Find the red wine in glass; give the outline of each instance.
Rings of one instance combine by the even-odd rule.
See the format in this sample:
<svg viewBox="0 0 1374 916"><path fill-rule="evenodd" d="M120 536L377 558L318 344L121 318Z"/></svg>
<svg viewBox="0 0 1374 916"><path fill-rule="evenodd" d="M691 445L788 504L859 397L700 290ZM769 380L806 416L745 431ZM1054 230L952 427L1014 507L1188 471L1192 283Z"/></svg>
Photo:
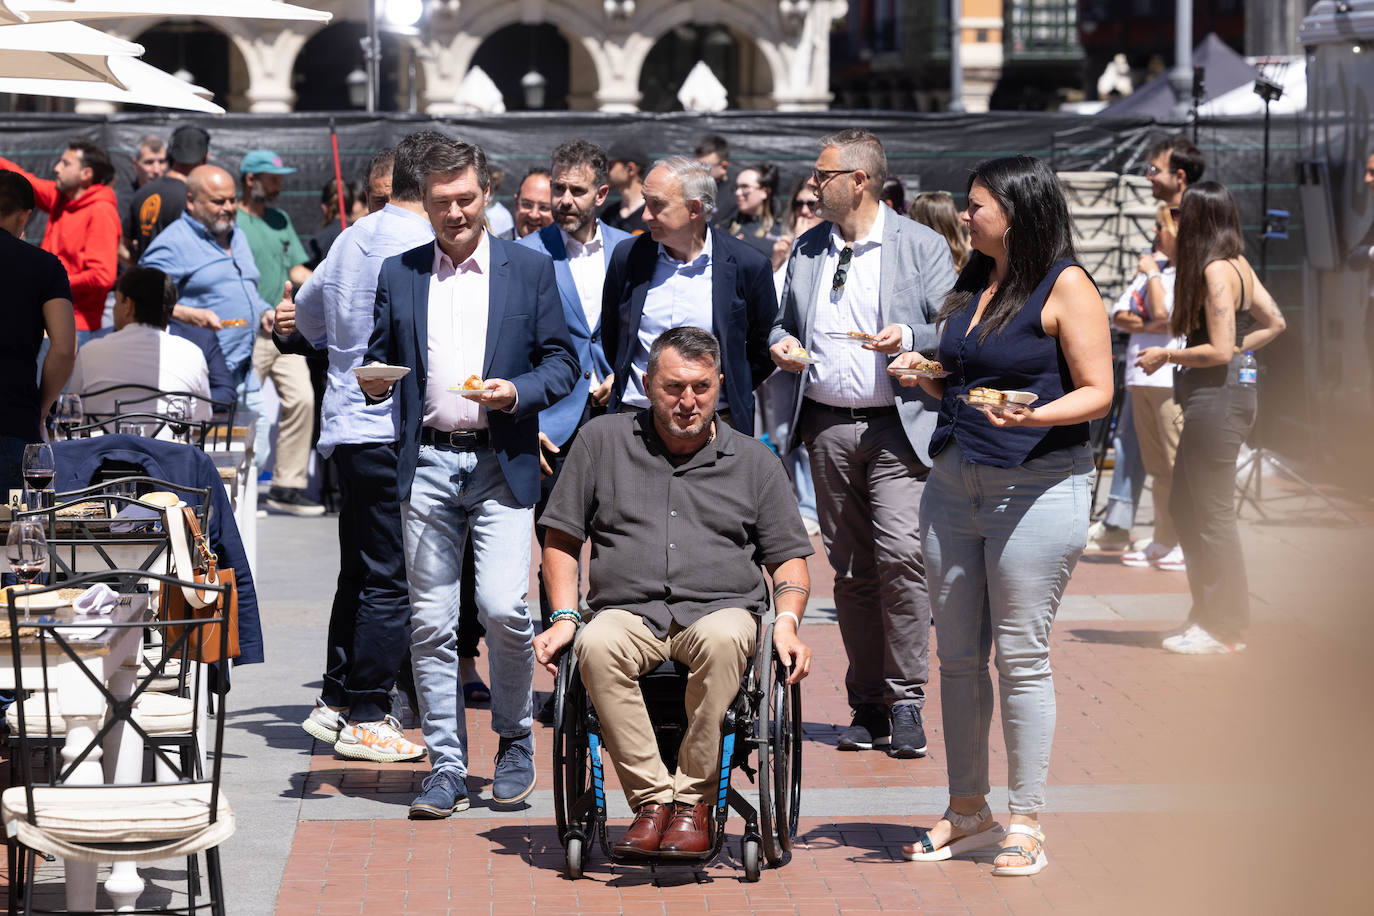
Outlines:
<svg viewBox="0 0 1374 916"><path fill-rule="evenodd" d="M46 469L37 469L26 471L23 475L25 481L29 489L34 490L45 490L51 487L54 476L54 472L52 468Z"/></svg>
<svg viewBox="0 0 1374 916"><path fill-rule="evenodd" d="M42 572L46 565L46 562L23 562L12 565L12 567L16 576L26 584L32 584Z"/></svg>

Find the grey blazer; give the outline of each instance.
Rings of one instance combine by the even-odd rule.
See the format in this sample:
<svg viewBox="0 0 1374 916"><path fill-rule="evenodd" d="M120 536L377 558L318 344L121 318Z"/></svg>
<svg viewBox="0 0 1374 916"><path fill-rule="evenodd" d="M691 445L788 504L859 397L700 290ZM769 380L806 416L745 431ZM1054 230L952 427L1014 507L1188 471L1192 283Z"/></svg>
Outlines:
<svg viewBox="0 0 1374 916"><path fill-rule="evenodd" d="M932 351L938 344L939 336L934 319L957 277L946 241L930 228L888 210L881 244L879 308L882 327L894 323L907 325L911 330L913 350ZM828 286L833 278L821 273L828 247L832 223L827 220L800 236L788 261L780 310L769 337L770 347L790 335L798 340L810 351L819 284ZM904 388L894 379L890 379L894 402L909 440L922 463L930 464L929 443L935 427L940 403L916 387ZM800 372L794 392L788 450L799 444L798 419L809 372Z"/></svg>

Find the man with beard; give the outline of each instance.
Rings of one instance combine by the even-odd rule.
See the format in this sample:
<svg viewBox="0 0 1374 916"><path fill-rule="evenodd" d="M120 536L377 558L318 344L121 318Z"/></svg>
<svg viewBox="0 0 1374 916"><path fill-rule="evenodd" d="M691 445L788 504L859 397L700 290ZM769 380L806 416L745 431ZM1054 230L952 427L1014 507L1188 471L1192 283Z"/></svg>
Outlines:
<svg viewBox="0 0 1374 916"><path fill-rule="evenodd" d="M613 378L600 338L601 303L606 271L615 247L632 235L603 223L596 215L609 191L607 155L602 148L582 138L560 144L551 155L551 186L554 222L519 243L552 257L565 319L579 359L580 371L572 393L540 413L540 432L542 484L537 513L542 512L558 475L566 451L582 425L591 418L605 413ZM548 627L551 610L540 572L543 626ZM547 703L540 714L541 720L550 717L552 707Z"/></svg>
<svg viewBox="0 0 1374 916"><path fill-rule="evenodd" d="M233 177L222 168L204 164L190 171L186 183L186 209L178 219L156 236L140 260L140 266L159 268L177 283L180 298L172 317L182 323L216 330L226 365L236 387L248 381L255 329L261 320L270 319L273 307L258 293L259 272L245 233L236 225L237 191Z"/></svg>
<svg viewBox="0 0 1374 916"><path fill-rule="evenodd" d="M264 315L258 327L252 351L252 367L259 383L270 376L280 404L272 484L265 504L269 510L301 516L323 515L324 507L306 496L315 398L305 357L295 353L284 353L272 342L272 317ZM259 273L258 290L267 303L290 297L291 287L300 288L312 273L303 265L309 258L286 212L273 206L283 187L283 176L296 172L271 150L257 149L246 154L240 166L244 190L237 216L238 225L247 237ZM259 454L266 455L267 428L259 426Z"/></svg>
<svg viewBox="0 0 1374 916"><path fill-rule="evenodd" d="M761 563L773 580L774 645L794 684L809 673L811 654L797 634L810 590L806 559L812 552L785 470L769 448L714 417L722 382L720 345L710 333L696 327L674 327L652 342L642 387L650 396L650 410L602 417L589 422L574 443L540 524L545 534L543 561L549 595L556 608L552 626L534 639L535 658L551 670L578 630L578 561L584 541L593 540L588 604L594 613L574 643L583 682L598 713L606 744L636 820L614 847L619 854L691 858L710 848L710 814L717 787L722 716L735 694L769 600ZM662 760L636 678L672 657L690 668L686 691L687 728L681 742L676 774L670 774Z"/></svg>

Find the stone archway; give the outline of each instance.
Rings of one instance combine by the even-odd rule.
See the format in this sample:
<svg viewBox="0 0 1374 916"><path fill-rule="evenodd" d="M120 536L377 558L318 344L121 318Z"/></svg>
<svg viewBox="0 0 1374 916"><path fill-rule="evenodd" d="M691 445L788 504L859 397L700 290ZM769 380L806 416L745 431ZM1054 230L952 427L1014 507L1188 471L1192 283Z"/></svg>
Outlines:
<svg viewBox="0 0 1374 916"><path fill-rule="evenodd" d="M556 25L547 22L535 24L515 23L497 30L484 40L472 57L472 66L480 66L501 90L506 111L543 110L563 110L569 108L568 99L571 89L570 44ZM522 78L529 72L537 72L545 78L544 101L533 110L526 102L521 83Z"/></svg>
<svg viewBox="0 0 1374 916"><path fill-rule="evenodd" d="M243 71L242 58L228 35L214 26L197 20L166 20L143 31L132 40L144 46L143 62L172 74L184 73L183 78L212 92L212 101L232 111L232 99L240 97L246 85L236 85L235 76Z"/></svg>
<svg viewBox="0 0 1374 916"><path fill-rule="evenodd" d="M349 74L365 71L361 40L366 36L367 27L363 22L340 20L325 26L303 42L290 68L295 110L364 110L367 104L354 104L350 97ZM402 96L403 72L409 51L395 34L383 31L380 35L381 55L376 107L378 111L399 111L408 107Z"/></svg>

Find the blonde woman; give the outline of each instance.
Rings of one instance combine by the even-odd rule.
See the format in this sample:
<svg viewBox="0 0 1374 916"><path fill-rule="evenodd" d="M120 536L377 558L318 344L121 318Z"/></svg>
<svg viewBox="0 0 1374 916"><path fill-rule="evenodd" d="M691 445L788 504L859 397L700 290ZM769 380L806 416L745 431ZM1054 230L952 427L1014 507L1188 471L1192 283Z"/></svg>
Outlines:
<svg viewBox="0 0 1374 916"><path fill-rule="evenodd" d="M933 229L947 240L956 271L962 270L969 260L971 248L952 196L947 191L922 192L912 202L907 212L908 217Z"/></svg>

